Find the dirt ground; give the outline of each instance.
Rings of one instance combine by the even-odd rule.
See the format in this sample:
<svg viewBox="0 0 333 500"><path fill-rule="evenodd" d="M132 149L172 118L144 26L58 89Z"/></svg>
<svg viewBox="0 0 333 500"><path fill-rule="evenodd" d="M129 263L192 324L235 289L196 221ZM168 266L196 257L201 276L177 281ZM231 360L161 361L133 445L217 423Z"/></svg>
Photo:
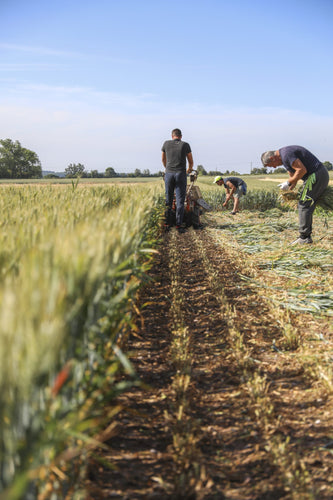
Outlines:
<svg viewBox="0 0 333 500"><path fill-rule="evenodd" d="M127 347L131 361L144 386L136 387L119 397L117 402L123 409L117 417L117 434L107 443L108 447L90 459L86 482L87 500L111 499L136 500L191 498L196 499L262 500L287 499L333 499L333 464L332 395L307 373L303 347L286 353L275 347L275 341L281 335L279 322L273 317L268 302L241 278L243 271L224 247L217 245L206 230L196 231L191 230L179 235L173 230L167 233L154 266L150 272L151 281L142 289L139 299L138 331L129 338ZM181 327L188 337L186 363L171 349L175 327L175 288L178 292L177 313L182 322ZM323 320L299 314L294 320L295 329L306 326L308 338L313 333L326 330ZM175 379L183 381L181 398L175 388ZM179 263L175 276L169 264L173 257Z"/></svg>

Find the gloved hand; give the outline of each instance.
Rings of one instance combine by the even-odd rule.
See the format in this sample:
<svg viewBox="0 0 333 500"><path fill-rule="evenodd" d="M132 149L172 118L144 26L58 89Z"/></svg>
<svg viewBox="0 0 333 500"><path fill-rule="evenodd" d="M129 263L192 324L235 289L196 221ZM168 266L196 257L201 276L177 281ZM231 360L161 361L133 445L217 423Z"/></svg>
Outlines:
<svg viewBox="0 0 333 500"><path fill-rule="evenodd" d="M290 189L290 185L289 185L288 181L286 181L278 185L282 191L288 191Z"/></svg>

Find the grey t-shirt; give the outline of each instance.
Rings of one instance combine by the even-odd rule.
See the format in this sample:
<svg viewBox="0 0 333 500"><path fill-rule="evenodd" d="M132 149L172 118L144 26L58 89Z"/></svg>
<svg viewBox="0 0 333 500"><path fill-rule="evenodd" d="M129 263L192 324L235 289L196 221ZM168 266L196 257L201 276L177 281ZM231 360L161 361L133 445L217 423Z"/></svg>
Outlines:
<svg viewBox="0 0 333 500"><path fill-rule="evenodd" d="M245 183L241 178L235 177L227 177L223 179L225 184L229 181L232 184L237 188Z"/></svg>
<svg viewBox="0 0 333 500"><path fill-rule="evenodd" d="M162 147L162 151L166 153L166 172L173 172L186 171L186 162L187 154L192 152L189 144L179 139L173 139L171 140L165 141Z"/></svg>
<svg viewBox="0 0 333 500"><path fill-rule="evenodd" d="M295 173L295 171L292 167L292 165L296 159L300 160L306 168L307 172L302 179L306 180L308 176L317 171L322 165L322 164L312 153L302 146L293 145L291 146L284 147L279 150L282 162L284 167L291 173Z"/></svg>

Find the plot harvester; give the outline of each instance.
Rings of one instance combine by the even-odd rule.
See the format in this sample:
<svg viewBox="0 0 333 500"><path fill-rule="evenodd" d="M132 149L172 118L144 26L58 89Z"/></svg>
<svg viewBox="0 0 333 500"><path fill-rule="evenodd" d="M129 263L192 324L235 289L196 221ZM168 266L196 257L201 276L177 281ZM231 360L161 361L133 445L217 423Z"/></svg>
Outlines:
<svg viewBox="0 0 333 500"><path fill-rule="evenodd" d="M213 209L202 197L201 189L195 184L197 177L197 171L192 171L189 176L190 178L190 182L187 186L184 207L184 223L186 227L193 226L194 229L198 229L202 228L200 217L204 212ZM175 225L176 221L176 198L174 195L171 217L169 221L169 225Z"/></svg>

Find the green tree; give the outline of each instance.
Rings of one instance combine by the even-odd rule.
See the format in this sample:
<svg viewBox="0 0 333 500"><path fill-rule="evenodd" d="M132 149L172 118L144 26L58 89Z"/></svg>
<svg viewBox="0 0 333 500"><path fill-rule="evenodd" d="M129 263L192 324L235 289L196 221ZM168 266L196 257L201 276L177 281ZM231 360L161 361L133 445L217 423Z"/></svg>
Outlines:
<svg viewBox="0 0 333 500"><path fill-rule="evenodd" d="M145 177L150 177L150 170L148 169L144 169L142 173L142 176Z"/></svg>
<svg viewBox="0 0 333 500"><path fill-rule="evenodd" d="M207 175L207 171L205 169L202 165L198 165L196 168L198 175L198 176L201 175Z"/></svg>
<svg viewBox="0 0 333 500"><path fill-rule="evenodd" d="M85 170L85 169L84 165L80 164L81 163L75 164L70 163L68 166L65 170L65 177L70 178L74 178L84 176L82 175L86 173Z"/></svg>
<svg viewBox="0 0 333 500"><path fill-rule="evenodd" d="M117 177L117 173L115 171L113 167L108 167L107 169L106 167L105 173L105 177L111 178L113 177Z"/></svg>
<svg viewBox="0 0 333 500"><path fill-rule="evenodd" d="M44 175L44 179L59 179L60 177L58 175L51 173Z"/></svg>
<svg viewBox="0 0 333 500"><path fill-rule="evenodd" d="M26 148L22 147L19 141L14 142L10 139L0 140L0 178L11 178L15 179L22 178L42 178L42 169L40 161L36 153Z"/></svg>
<svg viewBox="0 0 333 500"><path fill-rule="evenodd" d="M210 176L215 176L222 175L222 172L218 171L209 171L208 174Z"/></svg>
<svg viewBox="0 0 333 500"><path fill-rule="evenodd" d="M98 170L94 169L95 170L91 170L90 174L88 174L89 177L94 178L100 178L104 177L103 173L99 172Z"/></svg>
<svg viewBox="0 0 333 500"><path fill-rule="evenodd" d="M327 161L323 162L323 163L325 167L326 167L328 171L332 171L333 170L333 166L331 162Z"/></svg>
<svg viewBox="0 0 333 500"><path fill-rule="evenodd" d="M254 175L264 175L262 174L266 175L267 173L267 168L265 167L261 167L263 168L254 168L251 170L251 174Z"/></svg>
<svg viewBox="0 0 333 500"><path fill-rule="evenodd" d="M140 177L141 175L141 170L137 168L138 169L135 169L134 173L134 177Z"/></svg>

